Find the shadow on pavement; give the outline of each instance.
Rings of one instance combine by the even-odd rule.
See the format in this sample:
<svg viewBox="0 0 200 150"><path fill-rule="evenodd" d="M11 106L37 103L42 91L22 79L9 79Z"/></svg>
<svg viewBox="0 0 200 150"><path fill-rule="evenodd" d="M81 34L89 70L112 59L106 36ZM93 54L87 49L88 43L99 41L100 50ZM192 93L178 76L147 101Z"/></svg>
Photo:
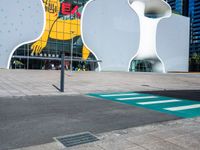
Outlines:
<svg viewBox="0 0 200 150"><path fill-rule="evenodd" d="M161 96L165 96L170 97L183 99L192 100L200 101L200 90L163 90L161 91L147 91L137 92L140 93L144 93L157 95Z"/></svg>

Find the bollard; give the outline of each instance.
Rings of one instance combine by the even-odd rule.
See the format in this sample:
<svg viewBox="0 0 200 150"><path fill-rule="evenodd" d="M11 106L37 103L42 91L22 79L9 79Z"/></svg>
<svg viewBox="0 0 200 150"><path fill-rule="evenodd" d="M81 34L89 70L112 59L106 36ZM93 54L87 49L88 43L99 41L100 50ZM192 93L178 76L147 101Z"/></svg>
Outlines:
<svg viewBox="0 0 200 150"><path fill-rule="evenodd" d="M65 69L64 65L65 55L66 54L62 53L61 60L61 69L60 82L60 92L64 92L64 75Z"/></svg>

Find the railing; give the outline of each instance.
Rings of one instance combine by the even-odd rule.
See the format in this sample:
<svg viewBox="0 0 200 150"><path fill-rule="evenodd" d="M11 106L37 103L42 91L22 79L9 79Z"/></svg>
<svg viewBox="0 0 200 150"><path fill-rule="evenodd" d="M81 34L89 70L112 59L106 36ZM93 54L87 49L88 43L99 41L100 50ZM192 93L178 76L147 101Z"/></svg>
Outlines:
<svg viewBox="0 0 200 150"><path fill-rule="evenodd" d="M25 56L13 55L12 58L17 58L26 59L30 59L45 60L56 60L61 61L61 58L59 57L48 57L34 56ZM72 58L72 61L76 61L77 62L81 61L86 62L102 62L102 60L92 60L90 59L84 60L80 57L75 57L77 58ZM67 56L65 56L65 60L70 61L71 61L71 57Z"/></svg>

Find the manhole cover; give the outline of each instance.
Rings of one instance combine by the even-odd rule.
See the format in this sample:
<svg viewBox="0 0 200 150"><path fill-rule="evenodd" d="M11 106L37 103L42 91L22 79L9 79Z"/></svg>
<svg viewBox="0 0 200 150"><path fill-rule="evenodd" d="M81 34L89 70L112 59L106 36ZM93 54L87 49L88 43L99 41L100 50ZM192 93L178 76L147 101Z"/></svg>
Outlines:
<svg viewBox="0 0 200 150"><path fill-rule="evenodd" d="M70 135L60 137L56 137L55 140L59 142L64 146L66 147L70 147L74 146L88 143L100 140L95 136L89 132L85 132L83 133L82 133Z"/></svg>

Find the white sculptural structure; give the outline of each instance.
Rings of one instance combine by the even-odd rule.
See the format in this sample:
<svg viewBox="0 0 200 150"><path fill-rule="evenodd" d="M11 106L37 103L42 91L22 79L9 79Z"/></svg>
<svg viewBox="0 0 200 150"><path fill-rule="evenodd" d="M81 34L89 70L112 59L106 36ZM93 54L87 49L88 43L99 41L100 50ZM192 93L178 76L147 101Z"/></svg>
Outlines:
<svg viewBox="0 0 200 150"><path fill-rule="evenodd" d="M167 3L162 0L129 0L129 3L131 7L137 14L139 18L140 26L140 41L138 50L136 54L133 58L132 60L140 60L149 62L151 65L153 73L154 72L166 72L165 69L164 64L162 60L157 53L156 48L156 42L157 26L159 22L161 19L170 17L172 13L171 8Z"/></svg>

